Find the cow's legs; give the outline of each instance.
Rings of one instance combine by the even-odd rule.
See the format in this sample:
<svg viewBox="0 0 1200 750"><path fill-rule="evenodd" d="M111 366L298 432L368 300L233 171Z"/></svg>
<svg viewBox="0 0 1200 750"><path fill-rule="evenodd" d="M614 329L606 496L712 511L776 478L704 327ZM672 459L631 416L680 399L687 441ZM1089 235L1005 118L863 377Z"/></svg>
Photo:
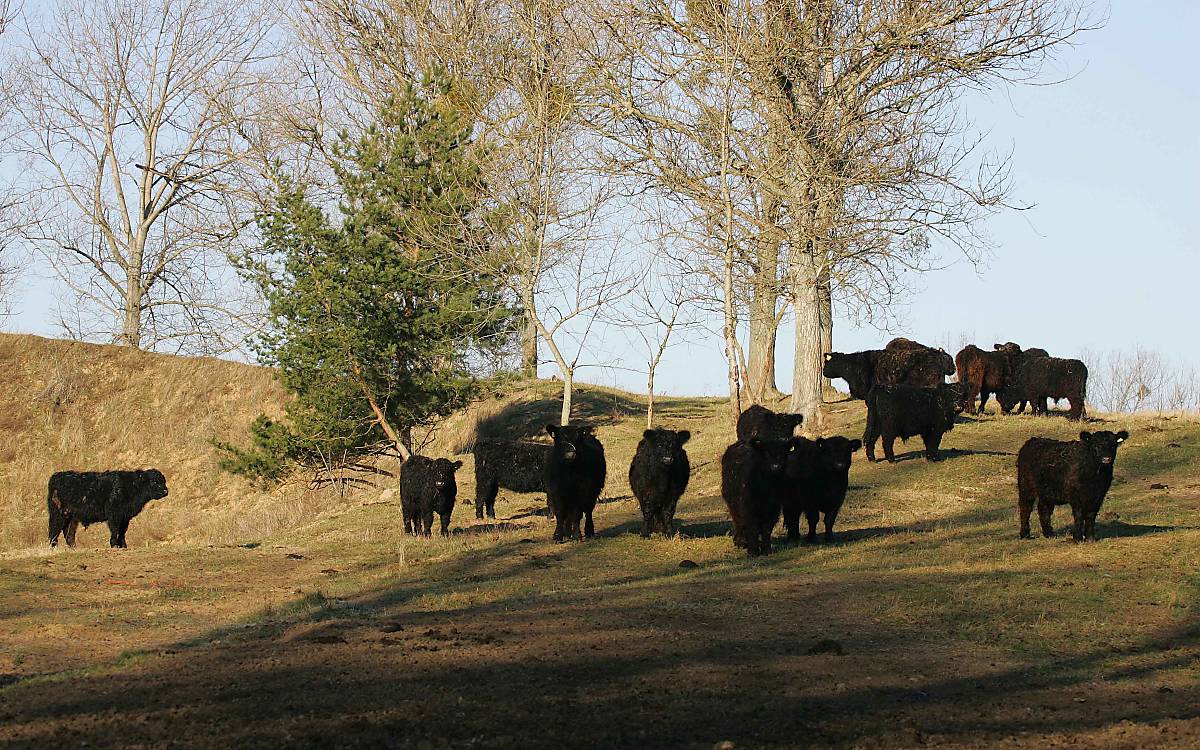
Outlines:
<svg viewBox="0 0 1200 750"><path fill-rule="evenodd" d="M119 533L118 546L122 548L127 548L126 535L131 519L126 518L119 521Z"/></svg>
<svg viewBox="0 0 1200 750"><path fill-rule="evenodd" d="M1049 538L1056 536L1051 522L1054 506L1039 499L1037 509L1042 532L1044 537Z"/></svg>
<svg viewBox="0 0 1200 750"><path fill-rule="evenodd" d="M447 511L440 514L440 532L443 537L449 537L449 526L451 518L451 511Z"/></svg>
<svg viewBox="0 0 1200 750"><path fill-rule="evenodd" d="M820 516L819 510L813 509L807 509L805 513L808 529L806 541L811 543L816 541L816 529Z"/></svg>
<svg viewBox="0 0 1200 750"><path fill-rule="evenodd" d="M1068 399L1070 407L1068 419L1074 421L1078 421L1082 418L1084 411L1084 400L1080 397L1071 397Z"/></svg>
<svg viewBox="0 0 1200 750"><path fill-rule="evenodd" d="M825 531L824 536L824 540L827 544L834 540L833 528L839 509L835 507L824 513L824 527Z"/></svg>
<svg viewBox="0 0 1200 750"><path fill-rule="evenodd" d="M978 411L972 413L980 414L984 413L986 404L991 394L989 390L985 388L980 390Z"/></svg>
<svg viewBox="0 0 1200 750"><path fill-rule="evenodd" d="M981 397L979 411L982 411L983 403L987 399L983 395L984 391L976 389L973 383L967 382L964 397L963 404L967 413L976 414L975 399Z"/></svg>
<svg viewBox="0 0 1200 750"><path fill-rule="evenodd" d="M1024 539L1031 538L1030 523L1030 517L1037 499L1033 481L1026 475L1019 470L1018 475L1018 497L1019 537Z"/></svg>
<svg viewBox="0 0 1200 750"><path fill-rule="evenodd" d="M123 546L120 541L120 521L115 519L107 521L107 525L110 531L110 547L117 548Z"/></svg>
<svg viewBox="0 0 1200 750"><path fill-rule="evenodd" d="M1086 526L1086 519L1082 510L1072 507L1073 521L1071 534L1073 542L1079 542L1083 540Z"/></svg>
<svg viewBox="0 0 1200 750"><path fill-rule="evenodd" d="M1096 518L1094 514L1090 515L1086 515L1084 519L1084 538L1092 541L1096 541L1095 526L1095 522Z"/></svg>
<svg viewBox="0 0 1200 750"><path fill-rule="evenodd" d="M49 509L48 528L48 535L50 546L56 548L59 534L64 532L66 527L70 522L57 508L51 505ZM68 545L71 546L71 542L68 539Z"/></svg>
<svg viewBox="0 0 1200 750"><path fill-rule="evenodd" d="M889 463L895 463L894 447L894 443L896 439L895 435L884 434L882 437L882 443L885 456Z"/></svg>
<svg viewBox="0 0 1200 750"><path fill-rule="evenodd" d="M423 524L423 535L426 537L430 537L432 532L434 511L431 507L430 509L422 511L421 519Z"/></svg>
<svg viewBox="0 0 1200 750"><path fill-rule="evenodd" d="M413 513L408 509L402 507L402 514L405 533L409 535L415 535L414 522Z"/></svg>
<svg viewBox="0 0 1200 750"><path fill-rule="evenodd" d="M655 513L648 508L642 511L643 517L643 526L641 534L642 538L649 538L653 532L656 525Z"/></svg>
<svg viewBox="0 0 1200 750"><path fill-rule="evenodd" d="M593 509L588 509L585 513L584 533L587 539L594 537Z"/></svg>
<svg viewBox="0 0 1200 750"><path fill-rule="evenodd" d="M875 462L876 458L874 449L877 436L872 429L869 417L868 424L863 436L863 443L865 450L866 456L869 462Z"/></svg>
<svg viewBox="0 0 1200 750"><path fill-rule="evenodd" d="M798 508L785 508L782 513L787 535L788 542L798 542L800 538L800 531L799 520L801 513Z"/></svg>
<svg viewBox="0 0 1200 750"><path fill-rule="evenodd" d="M494 505L498 491L498 482L494 481L489 482L485 480L476 486L475 513L477 519L483 519L485 510L489 510L494 518Z"/></svg>
<svg viewBox="0 0 1200 750"><path fill-rule="evenodd" d="M925 458L929 461L940 461L939 450L940 441L942 434L934 432L921 436L925 447Z"/></svg>

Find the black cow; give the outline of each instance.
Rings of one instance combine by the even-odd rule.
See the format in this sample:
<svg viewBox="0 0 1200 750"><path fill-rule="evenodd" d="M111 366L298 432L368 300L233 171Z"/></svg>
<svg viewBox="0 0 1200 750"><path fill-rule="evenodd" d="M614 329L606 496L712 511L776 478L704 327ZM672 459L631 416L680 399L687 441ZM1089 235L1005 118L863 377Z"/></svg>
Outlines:
<svg viewBox="0 0 1200 750"><path fill-rule="evenodd" d="M972 414L982 413L991 394L1000 392L1006 387L1011 371L1012 355L1003 351L985 351L970 343L957 354L956 362L959 381L964 387L963 399L965 410ZM979 397L978 412L974 400Z"/></svg>
<svg viewBox="0 0 1200 750"><path fill-rule="evenodd" d="M1031 402L1033 414L1045 414L1047 410L1047 399L1068 399L1070 406L1068 418L1074 421L1082 419L1085 413L1086 386L1088 374L1087 366L1081 360L1038 356L1031 356L1026 353L1017 357L1011 375L1005 388L997 396L1003 410L1007 413L1023 402Z"/></svg>
<svg viewBox="0 0 1200 750"><path fill-rule="evenodd" d="M795 542L800 539L799 517L803 513L808 523L807 542L815 542L817 522L824 516L825 542L833 541L833 527L838 513L843 504L848 486L848 475L853 453L862 447L862 441L839 436L819 438L814 441L798 437L796 449L789 457L787 469L793 492L784 498L782 513L789 541Z"/></svg>
<svg viewBox="0 0 1200 750"><path fill-rule="evenodd" d="M166 497L168 493L165 476L157 469L126 471L82 472L65 471L53 473L48 483L47 503L49 520L48 528L50 545L57 546L58 535L62 534L68 546L74 547L77 528L80 523L85 527L98 522L106 522L110 532L110 547L127 548L125 536L131 519L138 515L149 501Z"/></svg>
<svg viewBox="0 0 1200 750"><path fill-rule="evenodd" d="M878 386L872 390L867 400L867 423L863 440L868 460L875 462L874 445L876 439L882 437L884 453L889 462L894 462L893 444L897 437L905 440L913 436L921 435L925 448L927 460L939 461L938 448L943 434L951 430L956 417L962 410L962 386L956 383L941 385L935 388L920 388L906 385Z"/></svg>
<svg viewBox="0 0 1200 750"><path fill-rule="evenodd" d="M842 378L847 382L852 398L866 399L871 389L877 385L892 385L903 384L920 387L935 387L944 383L946 375L955 373L953 359L943 351L926 347L916 348L897 346L890 349L865 351L847 354L835 352L825 354L824 376L831 379Z"/></svg>
<svg viewBox="0 0 1200 750"><path fill-rule="evenodd" d="M593 511L606 479L606 465L603 447L594 436L592 427L571 425L563 426L548 424L545 428L554 441L544 463L543 476L549 506L556 519L556 527L553 537L556 542L581 538L580 529L581 521L585 516L584 533L590 539L594 534Z"/></svg>
<svg viewBox="0 0 1200 750"><path fill-rule="evenodd" d="M646 538L656 531L668 536L675 534L673 521L678 501L686 489L690 476L690 465L687 453L682 446L690 439L690 432L661 429L646 429L629 467L629 482L632 492L637 499L643 516L642 536Z"/></svg>
<svg viewBox="0 0 1200 750"><path fill-rule="evenodd" d="M543 468L552 446L535 443L499 440L477 440L473 448L475 468L475 514L478 519L484 518L485 510L489 517L495 518L495 503L499 488L503 487L514 492L528 493L545 491Z"/></svg>
<svg viewBox="0 0 1200 750"><path fill-rule="evenodd" d="M747 441L756 437L762 440L786 440L792 437L796 427L803 423L803 416L799 414L785 413L778 413L760 405L755 404L750 406L739 415L736 427L738 441Z"/></svg>
<svg viewBox="0 0 1200 750"><path fill-rule="evenodd" d="M445 458L433 459L425 456L413 455L401 466L400 489L403 520L406 532L415 536L422 534L427 537L431 536L434 512L440 516L441 536L449 536L449 526L457 492L455 473L463 464L461 460L452 462Z"/></svg>
<svg viewBox="0 0 1200 750"><path fill-rule="evenodd" d="M755 438L748 441L738 441L727 448L722 457L722 495L731 516L735 546L746 548L751 557L771 552L771 533L779 519L783 500L792 491L786 469L790 454L796 450L797 438L784 441L765 441Z"/></svg>
<svg viewBox="0 0 1200 750"><path fill-rule="evenodd" d="M1051 522L1054 506L1070 504L1073 514L1072 539L1077 542L1086 539L1095 540L1095 520L1112 481L1117 447L1129 437L1125 430L1115 433L1108 431L1092 432L1082 431L1079 441L1061 441L1043 438L1030 438L1018 452L1017 466L1019 501L1020 538L1030 538L1030 515L1036 504L1043 537L1053 537L1054 533Z"/></svg>
<svg viewBox="0 0 1200 750"><path fill-rule="evenodd" d="M998 343L994 344L994 350L1005 355L1009 363L1009 378L1025 357L1050 357L1048 351L1041 348L1034 348L1024 349L1014 342L1007 342L1002 344ZM1027 400L1021 400L1016 404L1015 413L1019 414L1023 413L1028 404ZM1001 404L1002 413L1008 414L1013 412L1012 408L1007 409ZM999 401L999 395L997 391L997 400Z"/></svg>
<svg viewBox="0 0 1200 750"><path fill-rule="evenodd" d="M885 347L885 351L908 350L928 353L928 360L937 363L941 375L952 376L956 373L956 362L944 349L931 347L903 337L898 337L889 342Z"/></svg>

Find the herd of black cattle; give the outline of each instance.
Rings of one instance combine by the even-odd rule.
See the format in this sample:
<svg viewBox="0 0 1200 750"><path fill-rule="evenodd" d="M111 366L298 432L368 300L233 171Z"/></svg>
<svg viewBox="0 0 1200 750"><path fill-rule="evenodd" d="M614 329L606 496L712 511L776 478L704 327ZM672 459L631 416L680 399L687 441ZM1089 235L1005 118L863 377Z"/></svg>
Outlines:
<svg viewBox="0 0 1200 750"><path fill-rule="evenodd" d="M743 411L737 423L737 439L721 456L721 491L732 521L734 543L752 555L770 553L772 532L782 517L789 542L800 541L800 515L808 521L807 541L817 540L816 525L823 519L825 542L833 539L833 525L846 496L851 456L864 446L868 460L875 461L875 442L881 438L886 459L894 463L894 439L921 436L927 460L938 460L939 443L963 409L975 414L994 393L1004 414L1031 404L1035 414L1046 413L1048 399L1068 399L1072 420L1083 418L1087 370L1080 360L1053 358L1041 349L1022 350L1016 343L996 344L992 353L968 344L953 361L947 353L900 337L881 350L825 354L824 376L846 380L851 396L867 402L867 425L862 441L837 436L808 439L794 435L802 416L776 413L756 404ZM517 492L544 492L555 522L554 541L594 536L593 512L606 480L605 450L589 425L546 425L552 444L504 440L478 440L474 446L476 517L495 517L495 500L500 487ZM1029 537L1029 518L1036 505L1043 535L1052 537L1051 515L1056 505L1070 505L1074 517L1073 540L1095 539L1094 521L1111 482L1117 447L1129 434L1083 431L1075 442L1030 438L1020 450L1017 462L1020 536ZM47 497L50 545L56 545L59 534L73 547L78 524L107 523L112 547L124 547L128 523L151 500L168 496L163 473L153 470L56 473L50 478ZM689 481L688 431L646 429L629 468L629 484L643 515L642 536L675 534L674 511ZM401 466L400 494L406 533L430 536L435 512L439 514L441 535L447 535L457 492L455 473L463 462L415 455ZM958 383L945 382L957 372Z"/></svg>

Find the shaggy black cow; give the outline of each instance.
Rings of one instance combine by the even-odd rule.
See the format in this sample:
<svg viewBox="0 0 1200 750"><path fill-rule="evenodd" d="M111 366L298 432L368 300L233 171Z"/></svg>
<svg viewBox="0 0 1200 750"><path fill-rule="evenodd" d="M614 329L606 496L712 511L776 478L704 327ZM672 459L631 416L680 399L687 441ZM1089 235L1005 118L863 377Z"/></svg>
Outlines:
<svg viewBox="0 0 1200 750"><path fill-rule="evenodd" d="M556 519L556 527L553 537L556 542L563 542L570 538L580 539L580 521L586 516L583 533L589 538L594 536L593 511L606 479L606 465L603 447L594 436L592 426L563 426L548 424L545 428L554 441L547 456L543 470L544 483L550 508Z"/></svg>
<svg viewBox="0 0 1200 750"><path fill-rule="evenodd" d="M994 349L1008 357L1010 377L1025 357L1049 357L1047 350L1039 348L1031 348L1024 350L1014 342L1009 342L1002 344L994 344ZM1015 413L1023 414L1029 402L1022 399L1016 404ZM1012 408L1007 409L1002 405L1002 413L1007 414L1013 412ZM997 391L997 400L999 401L999 395Z"/></svg>
<svg viewBox="0 0 1200 750"><path fill-rule="evenodd" d="M964 385L963 401L965 410L973 414L982 413L991 394L998 393L1005 388L1011 371L1011 355L1003 351L987 352L970 343L957 354L956 361L959 382ZM976 410L975 401L979 397L978 411Z"/></svg>
<svg viewBox="0 0 1200 750"><path fill-rule="evenodd" d="M736 426L736 433L739 441L747 441L756 437L762 440L786 440L792 437L796 427L802 423L804 417L800 414L784 413L777 413L765 407L756 404L749 407L740 414Z"/></svg>
<svg viewBox="0 0 1200 750"><path fill-rule="evenodd" d="M1088 374L1087 366L1081 360L1029 355L1025 353L1016 357L1014 366L1005 388L996 395L1006 413L1023 402L1031 402L1033 414L1045 414L1047 410L1047 399L1067 399L1070 405L1068 418L1074 421L1081 419L1085 413L1086 386Z"/></svg>
<svg viewBox="0 0 1200 750"><path fill-rule="evenodd" d="M893 444L897 437L905 440L913 436L921 435L925 448L927 460L939 461L938 448L943 434L951 430L956 416L962 411L962 386L958 383L941 385L935 388L921 388L904 385L874 387L867 400L867 423L863 440L868 460L875 462L874 445L876 439L882 437L884 453L889 462L894 462Z"/></svg>
<svg viewBox="0 0 1200 750"><path fill-rule="evenodd" d="M722 456L722 496L728 508L733 526L735 546L746 548L751 557L771 552L771 533L779 519L783 500L792 491L786 469L790 454L796 450L797 438L784 441L765 441L755 438L749 441L740 441L729 446Z"/></svg>
<svg viewBox="0 0 1200 750"><path fill-rule="evenodd" d="M953 376L956 371L956 362L944 349L931 347L903 337L898 337L889 342L885 347L885 351L908 350L928 353L928 361L934 362L939 369L939 373L946 376Z"/></svg>
<svg viewBox="0 0 1200 750"><path fill-rule="evenodd" d="M403 520L406 532L415 536L431 536L434 512L440 516L441 536L449 536L449 526L457 492L455 473L463 464L461 460L452 462L445 458L433 459L425 456L413 455L401 466L400 489Z"/></svg>
<svg viewBox="0 0 1200 750"><path fill-rule="evenodd" d="M74 547L76 533L79 523L85 527L98 522L106 522L110 532L110 547L127 547L125 536L131 519L138 515L149 501L166 497L168 493L165 476L157 469L128 471L80 472L67 471L53 473L48 484L47 502L49 521L48 527L50 546L57 546L58 535L62 534L68 546Z"/></svg>
<svg viewBox="0 0 1200 750"><path fill-rule="evenodd" d="M503 487L514 492L528 493L545 491L543 468L552 446L535 443L498 440L477 440L473 448L475 471L475 514L478 519L484 518L485 510L489 517L495 518L495 503L499 488Z"/></svg>
<svg viewBox="0 0 1200 750"><path fill-rule="evenodd" d="M847 354L835 352L826 353L823 369L824 376L831 379L840 378L846 380L852 398L866 399L871 389L877 385L892 385L903 384L920 387L935 387L945 382L945 375L955 373L953 360L943 351L925 347L911 348L901 345L890 349L865 351Z"/></svg>
<svg viewBox="0 0 1200 750"><path fill-rule="evenodd" d="M1051 522L1054 506L1070 504L1073 514L1072 539L1077 542L1086 539L1095 540L1095 520L1112 481L1117 447L1129 437L1125 430L1115 433L1108 431L1092 432L1082 431L1079 441L1061 441L1043 438L1030 438L1018 452L1017 466L1019 501L1020 538L1030 538L1030 515L1036 504L1043 537L1053 537L1054 533Z"/></svg>
<svg viewBox="0 0 1200 750"><path fill-rule="evenodd" d="M642 537L648 537L656 531L668 536L673 535L675 530L673 521L678 501L686 489L690 475L690 465L687 453L682 446L690 439L690 432L661 429L646 429L629 467L629 482L632 492L637 499L643 516Z"/></svg>
<svg viewBox="0 0 1200 750"><path fill-rule="evenodd" d="M796 449L789 457L787 471L794 491L783 499L782 513L789 541L795 542L800 539L799 517L803 513L808 523L807 542L815 542L817 522L824 516L825 542L833 541L833 527L838 513L843 504L848 486L848 475L853 453L862 447L862 441L839 436L834 436L813 441L802 438L796 438Z"/></svg>

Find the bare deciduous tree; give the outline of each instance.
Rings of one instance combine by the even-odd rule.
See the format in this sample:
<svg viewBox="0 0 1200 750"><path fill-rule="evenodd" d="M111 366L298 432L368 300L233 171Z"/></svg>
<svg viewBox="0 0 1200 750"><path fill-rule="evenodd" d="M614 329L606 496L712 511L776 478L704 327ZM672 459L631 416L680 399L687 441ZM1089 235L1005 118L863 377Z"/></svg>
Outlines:
<svg viewBox="0 0 1200 750"><path fill-rule="evenodd" d="M12 68L13 100L8 122L8 145L27 166L20 185L30 220L22 239L43 251L75 298L63 323L76 336L106 335L135 348L167 347L208 352L225 350L240 343L247 309L227 256L250 219L238 174L249 146L239 133L240 112L263 82L260 69L268 26L255 4L215 0L159 0L149 3L126 0L61 0L47 16L31 19Z"/></svg>

